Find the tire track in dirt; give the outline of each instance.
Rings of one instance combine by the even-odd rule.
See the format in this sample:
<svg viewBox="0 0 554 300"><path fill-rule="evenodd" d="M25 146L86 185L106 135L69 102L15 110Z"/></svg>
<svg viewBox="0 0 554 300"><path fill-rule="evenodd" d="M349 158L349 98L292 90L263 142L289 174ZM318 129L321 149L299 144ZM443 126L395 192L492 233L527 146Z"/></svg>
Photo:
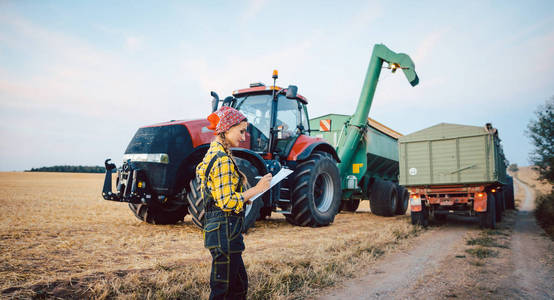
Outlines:
<svg viewBox="0 0 554 300"><path fill-rule="evenodd" d="M544 236L544 231L539 227L533 214L534 206L534 194L530 187L515 178L514 179L518 185L524 189L525 193L525 198L518 213L514 229L512 240L512 257L514 268L512 275L501 285L508 287L514 292L514 296L530 299L554 299L554 243Z"/></svg>
<svg viewBox="0 0 554 300"><path fill-rule="evenodd" d="M412 285L420 281L425 274L433 273L454 249L460 244L464 242L465 233L471 229L467 219L455 220L439 228L432 228L414 240L415 246L410 249L387 256L370 269L366 275L343 283L343 286L332 290L317 299L378 299L405 298L404 292L410 290Z"/></svg>
<svg viewBox="0 0 554 300"><path fill-rule="evenodd" d="M491 231L478 229L476 218L449 217L447 223L439 227L431 228L419 237L415 238L411 248L385 256L360 277L344 282L341 286L323 292L317 299L441 299L449 298L494 299L554 299L554 243L544 235L544 231L538 226L533 214L534 204L534 195L531 189L521 182L516 180L516 187L524 190L526 195L522 202L520 212L506 212L505 221L499 223L499 229ZM466 241L484 234L501 244L501 248L491 248L499 254L485 259L477 259L468 255Z"/></svg>

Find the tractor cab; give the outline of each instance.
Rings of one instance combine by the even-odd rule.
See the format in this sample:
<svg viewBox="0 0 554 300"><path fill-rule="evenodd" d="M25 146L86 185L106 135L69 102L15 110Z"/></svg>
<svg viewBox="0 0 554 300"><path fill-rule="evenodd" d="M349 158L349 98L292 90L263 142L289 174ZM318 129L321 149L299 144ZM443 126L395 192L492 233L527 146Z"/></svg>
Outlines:
<svg viewBox="0 0 554 300"><path fill-rule="evenodd" d="M306 105L307 101L304 97L296 93L297 87L292 85L285 89L278 86L266 86L261 83L252 83L249 88L237 90L233 92L232 96L228 97L223 101L223 105L228 105L233 107L240 111L247 117L249 124L247 131L250 136L250 150L254 151L266 159L273 159L276 155L281 158L286 158L298 137L309 132L309 122ZM215 104L212 109L218 109ZM215 96L214 100L220 101Z"/></svg>

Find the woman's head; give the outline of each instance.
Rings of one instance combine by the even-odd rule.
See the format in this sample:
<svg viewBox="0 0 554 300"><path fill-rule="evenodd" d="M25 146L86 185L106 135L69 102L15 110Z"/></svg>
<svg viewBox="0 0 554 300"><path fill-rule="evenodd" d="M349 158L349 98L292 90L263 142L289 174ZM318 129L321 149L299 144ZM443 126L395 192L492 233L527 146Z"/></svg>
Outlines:
<svg viewBox="0 0 554 300"><path fill-rule="evenodd" d="M210 126L207 128L214 130L216 135L218 135L225 146L234 147L238 147L240 142L245 140L247 121L246 117L240 111L228 106L224 106L207 117L210 122Z"/></svg>

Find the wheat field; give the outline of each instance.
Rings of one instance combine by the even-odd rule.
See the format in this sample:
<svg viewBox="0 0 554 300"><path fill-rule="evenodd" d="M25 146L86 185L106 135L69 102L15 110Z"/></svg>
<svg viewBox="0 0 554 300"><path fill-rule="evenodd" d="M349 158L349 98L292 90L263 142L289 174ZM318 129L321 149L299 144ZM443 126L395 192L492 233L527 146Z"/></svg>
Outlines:
<svg viewBox="0 0 554 300"><path fill-rule="evenodd" d="M126 204L103 200L100 194L104 174L38 173L9 172L0 174L0 285L1 297L12 298L46 297L50 298L139 299L206 299L209 292L209 252L203 248L202 234L192 223L189 215L178 225L153 225L144 223L135 218ZM379 217L370 213L368 202L364 201L356 213L340 213L331 226L319 228L306 228L289 225L281 215L275 214L267 221L258 221L245 237L246 250L243 255L249 276L249 299L301 299L312 295L320 290L357 274L385 253L409 242L421 229L410 225L408 215L389 218Z"/></svg>

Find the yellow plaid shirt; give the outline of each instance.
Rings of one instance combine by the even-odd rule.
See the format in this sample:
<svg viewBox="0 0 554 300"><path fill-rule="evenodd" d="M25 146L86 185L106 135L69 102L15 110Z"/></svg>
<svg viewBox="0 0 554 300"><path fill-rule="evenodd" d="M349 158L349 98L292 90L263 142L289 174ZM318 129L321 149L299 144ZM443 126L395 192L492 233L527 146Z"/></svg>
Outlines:
<svg viewBox="0 0 554 300"><path fill-rule="evenodd" d="M215 201L215 205L226 212L234 211L235 213L239 213L243 210L244 204L244 199L241 187L240 176L229 156L227 155L216 160L213 165L208 177L207 187ZM206 181L205 174L207 166L213 157L218 152L225 152L223 146L216 141L213 141L210 145L210 147L202 162L197 166L196 171L197 176L200 178L202 186Z"/></svg>

